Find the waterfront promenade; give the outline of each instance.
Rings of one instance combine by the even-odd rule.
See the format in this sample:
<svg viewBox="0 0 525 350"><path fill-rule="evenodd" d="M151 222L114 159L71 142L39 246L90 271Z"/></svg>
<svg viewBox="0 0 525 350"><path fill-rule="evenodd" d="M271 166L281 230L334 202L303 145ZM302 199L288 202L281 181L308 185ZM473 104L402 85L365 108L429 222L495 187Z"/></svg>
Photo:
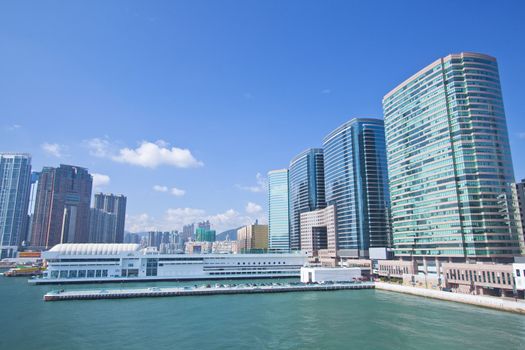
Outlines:
<svg viewBox="0 0 525 350"><path fill-rule="evenodd" d="M190 287L160 287L120 289L72 290L67 291L63 290L47 292L43 297L44 301L90 300L105 299L118 299L152 297L171 297L217 295L275 293L302 292L314 291L316 292L325 291L371 289L375 288L381 290L461 303L521 314L525 315L525 301L516 301L497 297L473 295L448 292L381 282L365 282L361 283L306 284L261 284L200 286Z"/></svg>
<svg viewBox="0 0 525 350"><path fill-rule="evenodd" d="M513 312L525 315L525 301L521 300L517 301L490 296L473 295L467 294L448 292L422 288L394 284L382 282L375 282L375 288L377 289L420 296L425 297L474 305L484 307L505 311Z"/></svg>

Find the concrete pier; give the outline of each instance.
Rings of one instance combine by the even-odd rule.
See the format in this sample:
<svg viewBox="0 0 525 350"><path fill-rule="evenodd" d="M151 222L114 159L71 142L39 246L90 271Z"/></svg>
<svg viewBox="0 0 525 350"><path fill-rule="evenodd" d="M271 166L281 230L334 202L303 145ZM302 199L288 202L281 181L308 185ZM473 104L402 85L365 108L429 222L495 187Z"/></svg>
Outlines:
<svg viewBox="0 0 525 350"><path fill-rule="evenodd" d="M248 285L215 287L156 287L132 289L85 290L71 291L56 291L50 292L44 295L44 301L85 300L108 299L134 298L147 297L190 296L240 294L271 293L299 292L318 291L328 291L362 289L374 289L374 282L366 282L364 283L348 283L292 285L293 284L277 285Z"/></svg>

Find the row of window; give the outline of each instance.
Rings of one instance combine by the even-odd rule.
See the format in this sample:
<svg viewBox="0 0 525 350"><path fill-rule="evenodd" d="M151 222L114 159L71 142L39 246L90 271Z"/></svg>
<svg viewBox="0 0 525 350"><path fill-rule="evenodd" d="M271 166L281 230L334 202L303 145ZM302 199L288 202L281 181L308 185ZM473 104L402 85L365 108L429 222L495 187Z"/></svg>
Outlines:
<svg viewBox="0 0 525 350"><path fill-rule="evenodd" d="M513 285L513 281L510 273L489 271L475 271L469 270L465 271L456 269L453 269L446 272L447 279L451 279L464 281L471 282L481 282L485 283Z"/></svg>
<svg viewBox="0 0 525 350"><path fill-rule="evenodd" d="M108 270L104 269L102 270L60 270L62 271L55 270L50 272L50 278L91 278L108 277Z"/></svg>

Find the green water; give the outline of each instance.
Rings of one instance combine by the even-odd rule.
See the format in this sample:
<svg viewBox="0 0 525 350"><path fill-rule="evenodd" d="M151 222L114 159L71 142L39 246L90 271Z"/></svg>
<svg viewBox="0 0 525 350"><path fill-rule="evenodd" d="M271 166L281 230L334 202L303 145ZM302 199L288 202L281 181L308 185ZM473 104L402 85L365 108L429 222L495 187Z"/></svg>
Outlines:
<svg viewBox="0 0 525 350"><path fill-rule="evenodd" d="M458 304L387 292L370 290L247 295L236 295L57 302L42 302L44 292L57 289L57 286L29 286L24 278L0 278L0 349L51 349L55 350L100 349L342 349L525 349L525 317L518 315ZM115 288L121 285L73 285L63 287L68 289ZM170 286L178 283L156 283L152 284L123 284L124 288L149 285Z"/></svg>

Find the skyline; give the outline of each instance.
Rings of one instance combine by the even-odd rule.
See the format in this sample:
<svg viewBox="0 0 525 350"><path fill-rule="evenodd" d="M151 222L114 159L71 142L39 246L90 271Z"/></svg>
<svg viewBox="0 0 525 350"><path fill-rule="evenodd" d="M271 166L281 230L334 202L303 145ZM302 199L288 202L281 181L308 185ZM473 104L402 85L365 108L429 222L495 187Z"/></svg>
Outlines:
<svg viewBox="0 0 525 350"><path fill-rule="evenodd" d="M121 193L128 197L129 226L164 229L181 229L182 224L210 219L219 232L257 219L266 223L266 172L287 166L292 157L309 147L320 147L324 136L341 124L355 117L373 117L382 119L381 100L386 93L437 58L463 51L477 51L498 58L516 181L525 178L525 169L518 152L525 144L525 123L519 110L523 76L520 59L525 51L525 44L518 41L509 46L501 37L510 37L524 26L518 15L521 4L504 4L499 8L468 7L468 2L455 7L472 10L472 18L467 18L462 37L444 34L447 30L431 29L438 21L427 18L413 18L426 24L421 33L406 33L393 19L411 6L413 13L428 6L409 4L403 6L383 4L384 12L372 6L337 3L327 7L312 3L298 10L293 4L235 4L224 2L219 5L160 4L150 5L127 3L127 11L111 3L99 14L88 4L70 4L56 8L35 4L38 10L26 14L18 4L2 4L6 11L0 11L0 49L7 54L2 58L0 92L5 98L0 103L0 150L32 153L34 171L64 163L88 168L100 185L93 191ZM377 31L353 34L363 24L371 27L379 23ZM366 23L353 13L361 12L377 14ZM409 42L431 36L432 42L419 42L416 49ZM287 15L297 15L292 25L286 23ZM498 25L484 26L483 20L489 19ZM303 138L290 137L290 128ZM52 125L65 125L65 130L57 130ZM382 38L389 29L389 39Z"/></svg>

